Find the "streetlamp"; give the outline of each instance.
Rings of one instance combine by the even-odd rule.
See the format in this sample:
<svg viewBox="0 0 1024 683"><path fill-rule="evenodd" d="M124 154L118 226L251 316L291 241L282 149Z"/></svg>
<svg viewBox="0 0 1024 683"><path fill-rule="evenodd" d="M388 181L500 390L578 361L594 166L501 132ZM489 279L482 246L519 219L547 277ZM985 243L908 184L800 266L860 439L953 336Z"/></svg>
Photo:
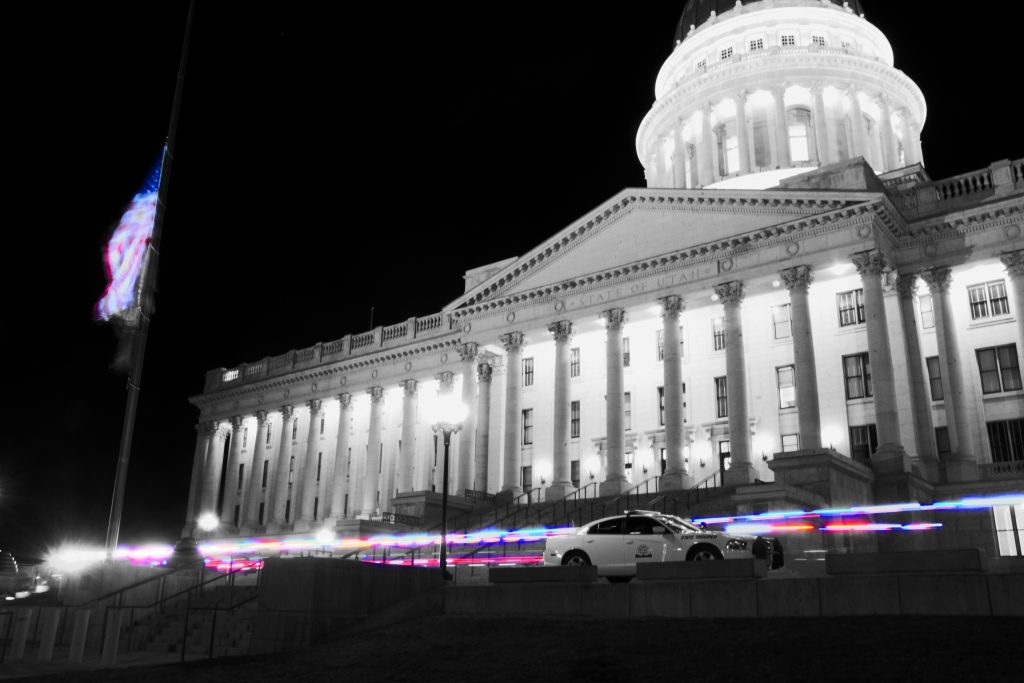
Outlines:
<svg viewBox="0 0 1024 683"><path fill-rule="evenodd" d="M439 565L443 579L447 580L451 578L446 569L447 514L448 492L449 458L451 435L459 431L468 414L468 407L460 401L451 392L438 396L431 425L432 430L436 434L442 432L444 449L442 491L441 532L441 544Z"/></svg>

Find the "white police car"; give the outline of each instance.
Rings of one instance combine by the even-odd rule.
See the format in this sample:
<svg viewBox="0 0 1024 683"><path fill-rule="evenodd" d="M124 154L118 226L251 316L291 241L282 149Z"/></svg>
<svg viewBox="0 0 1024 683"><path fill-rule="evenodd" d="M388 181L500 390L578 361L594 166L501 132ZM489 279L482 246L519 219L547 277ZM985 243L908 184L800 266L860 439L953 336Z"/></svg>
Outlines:
<svg viewBox="0 0 1024 683"><path fill-rule="evenodd" d="M697 561L755 557L765 561L771 570L784 565L781 544L775 538L731 535L723 532L709 530L678 517L651 511L633 510L621 515L596 520L566 535L547 537L544 553L544 565L595 565L599 575L615 579L635 576L638 562Z"/></svg>

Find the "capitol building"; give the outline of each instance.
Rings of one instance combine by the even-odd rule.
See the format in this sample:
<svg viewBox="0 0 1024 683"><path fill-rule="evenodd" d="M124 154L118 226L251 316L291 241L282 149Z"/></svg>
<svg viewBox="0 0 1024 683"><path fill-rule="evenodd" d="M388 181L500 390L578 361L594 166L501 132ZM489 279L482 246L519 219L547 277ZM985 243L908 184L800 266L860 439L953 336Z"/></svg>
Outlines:
<svg viewBox="0 0 1024 683"><path fill-rule="evenodd" d="M654 103L640 124L634 145L648 186L623 190L519 255L467 271L464 293L436 312L206 374L204 391L191 399L199 413L185 535L201 535L196 522L203 513L219 516L218 535L302 532L377 519L391 512L422 516L442 489L443 447L430 426L439 397L454 394L470 411L451 445L450 494L467 507L493 494L507 501L532 491L534 500L555 501L572 495L615 496L644 483L666 493L712 483L735 511L914 500L1024 489L1024 388L1021 377L1024 299L1024 160L1000 160L951 178L930 178L919 136L928 119L925 95L894 63L893 49L857 0L689 0L655 85ZM997 511L988 534L1024 524L1014 513Z"/></svg>

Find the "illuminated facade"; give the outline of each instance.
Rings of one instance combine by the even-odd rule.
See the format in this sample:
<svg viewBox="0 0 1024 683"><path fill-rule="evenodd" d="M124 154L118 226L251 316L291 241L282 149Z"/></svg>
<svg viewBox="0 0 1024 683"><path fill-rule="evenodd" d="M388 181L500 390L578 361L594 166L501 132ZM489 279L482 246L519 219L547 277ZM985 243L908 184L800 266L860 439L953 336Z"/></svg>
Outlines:
<svg viewBox="0 0 1024 683"><path fill-rule="evenodd" d="M692 0L685 11L676 48L658 75L655 103L641 125L636 145L649 187L624 190L524 255L468 271L464 294L437 313L207 374L204 393L191 400L201 410L185 533L193 533L200 513L217 512L223 528L247 533L301 531L389 511L414 492L440 491L440 457L428 416L439 392L455 392L471 410L464 428L453 439L451 493L541 490L546 500L559 499L582 487L610 496L656 476L662 490L685 489L722 471L741 508L761 495L814 505L837 495L798 491L818 462L865 486L839 497L846 503L932 495L940 486L996 491L1024 478L1024 403L1020 367L1024 320L1024 160L1004 161L954 178L932 181L923 168L919 137L926 113L922 93L894 64L889 41L860 14L859 4L810 0L765 0L743 4Z"/></svg>

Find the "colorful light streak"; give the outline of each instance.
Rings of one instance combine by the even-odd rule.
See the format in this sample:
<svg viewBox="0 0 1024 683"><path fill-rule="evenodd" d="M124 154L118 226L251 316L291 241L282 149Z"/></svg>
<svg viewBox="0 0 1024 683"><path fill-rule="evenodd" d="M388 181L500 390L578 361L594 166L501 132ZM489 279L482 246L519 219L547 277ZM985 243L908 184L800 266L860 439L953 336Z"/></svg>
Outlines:
<svg viewBox="0 0 1024 683"><path fill-rule="evenodd" d="M914 531L933 530L944 526L940 523L915 523L911 524L851 522L830 524L821 527L810 524L775 525L771 524L748 524L742 523L726 525L726 532L731 534L744 535L758 535L817 531L828 532L840 532L844 531L857 532Z"/></svg>

